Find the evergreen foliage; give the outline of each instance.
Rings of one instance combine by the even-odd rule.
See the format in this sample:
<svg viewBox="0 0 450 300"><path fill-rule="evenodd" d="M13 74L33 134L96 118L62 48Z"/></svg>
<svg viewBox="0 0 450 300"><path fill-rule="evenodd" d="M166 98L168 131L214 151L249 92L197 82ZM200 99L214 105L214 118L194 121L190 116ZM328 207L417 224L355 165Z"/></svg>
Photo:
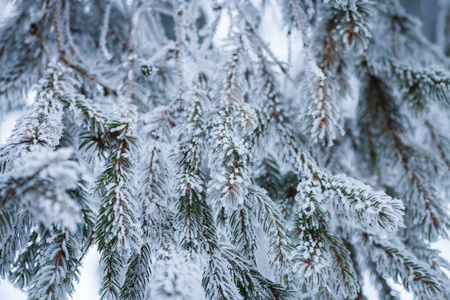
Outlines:
<svg viewBox="0 0 450 300"><path fill-rule="evenodd" d="M363 274L368 272L382 299L394 299L398 296L389 278L415 294L416 299L449 299L449 265L430 244L449 237L450 213L448 209L450 158L449 114L450 94L450 1L441 0L437 45L430 42L421 34L419 21L405 12L398 0L229 0L128 0L16 0L13 11L0 28L0 116L6 116L16 109L24 110L7 142L0 146L0 275L27 293L29 299L66 299L72 295L86 253L95 248L101 253L102 280L99 295L100 299L365 299ZM266 17L274 11L282 15L283 22L271 24L286 41L287 61L283 61L264 35Z"/></svg>

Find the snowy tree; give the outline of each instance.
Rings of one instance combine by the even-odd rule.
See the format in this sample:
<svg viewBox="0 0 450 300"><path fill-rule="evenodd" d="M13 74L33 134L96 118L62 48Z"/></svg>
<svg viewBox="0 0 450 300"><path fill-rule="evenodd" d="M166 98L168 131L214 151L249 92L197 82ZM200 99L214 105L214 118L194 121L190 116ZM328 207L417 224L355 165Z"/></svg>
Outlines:
<svg viewBox="0 0 450 300"><path fill-rule="evenodd" d="M419 20L407 13L398 0L122 0L17 0L0 29L0 117L20 108L23 112L7 142L0 146L0 275L28 294L29 299L68 299L72 294L87 252L96 247L101 254L100 299L365 299L363 274L369 272L382 300L397 298L392 282L399 283L419 299L449 299L449 279L446 274L450 266L430 244L449 237L450 215L448 211L450 154L450 1L442 0L435 45L421 33ZM283 41L278 45L268 42L267 27ZM266 254L262 259L255 252L262 247Z"/></svg>

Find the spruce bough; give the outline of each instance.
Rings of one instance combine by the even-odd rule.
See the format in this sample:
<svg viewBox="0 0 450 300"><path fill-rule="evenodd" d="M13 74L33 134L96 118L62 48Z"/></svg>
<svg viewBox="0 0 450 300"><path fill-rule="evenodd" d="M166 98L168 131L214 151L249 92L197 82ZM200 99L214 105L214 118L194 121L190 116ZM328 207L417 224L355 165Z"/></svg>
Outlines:
<svg viewBox="0 0 450 300"><path fill-rule="evenodd" d="M15 110L23 110L8 141L0 147L0 275L27 293L29 299L65 299L72 295L86 254L96 248L101 254L101 299L365 299L363 274L369 272L382 300L398 297L390 278L420 299L445 299L450 296L445 269L450 270L450 266L430 244L449 235L450 215L448 210L450 138L448 134L450 94L449 4L442 0L437 46L422 36L419 21L406 13L397 0L381 1L353 0L303 1L299 0L233 1L169 0L165 1L19 0L0 28L0 114L3 118ZM263 27L274 26L287 42L276 47L268 42ZM283 23L264 24L274 10L281 12ZM277 55L283 46L288 51L286 62Z"/></svg>

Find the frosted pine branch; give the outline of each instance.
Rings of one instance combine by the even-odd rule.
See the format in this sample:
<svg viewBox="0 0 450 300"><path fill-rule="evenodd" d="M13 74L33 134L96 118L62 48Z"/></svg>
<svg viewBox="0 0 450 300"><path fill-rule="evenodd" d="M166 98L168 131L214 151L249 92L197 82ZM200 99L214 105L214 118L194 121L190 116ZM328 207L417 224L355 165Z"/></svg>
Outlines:
<svg viewBox="0 0 450 300"><path fill-rule="evenodd" d="M395 281L419 299L444 299L448 294L446 270L450 268L433 242L448 238L450 215L446 201L449 192L448 81L449 54L446 46L448 5L441 4L437 46L431 42L419 19L409 14L415 4L411 1L330 0L230 1L109 1L24 0L8 3L0 13L0 89L1 140L7 140L0 148L0 275L34 299L66 299L75 295L74 286L86 257L96 248L100 253L101 276L100 299L127 299L363 299L374 296L390 299L397 297ZM363 287L375 283L377 295L369 295ZM6 135L13 119L18 119L9 139Z"/></svg>
<svg viewBox="0 0 450 300"><path fill-rule="evenodd" d="M289 261L291 254L290 240L287 234L285 222L276 208L275 204L268 196L266 191L257 186L253 186L250 191L250 195L253 199L254 212L256 215L258 222L261 224L262 228L268 239L267 253L269 258L269 266L275 269L275 270L279 276L286 270L286 261Z"/></svg>
<svg viewBox="0 0 450 300"><path fill-rule="evenodd" d="M336 192L336 196L333 201L337 212L350 220L358 220L359 225L368 228L387 230L395 232L399 227L403 227L403 215L404 207L402 201L398 199L392 198L381 191L375 191L369 186L363 184L353 179L349 178L344 175L335 175L330 182L330 189Z"/></svg>
<svg viewBox="0 0 450 300"><path fill-rule="evenodd" d="M397 281L404 283L406 288L413 291L416 295L423 299L431 298L440 299L444 299L444 294L446 290L444 283L433 271L431 271L419 261L410 253L401 244L387 240L380 240L369 234L363 232L363 243L364 247L369 253L371 260L375 262L377 266L377 270L382 274L390 275L392 271L387 266L395 264L399 270L395 277Z"/></svg>
<svg viewBox="0 0 450 300"><path fill-rule="evenodd" d="M104 268L104 272L102 284L102 299L118 299L122 282L122 278L124 271L125 263L130 254L138 250L141 244L140 229L137 225L136 209L134 202L136 195L132 179L134 168L133 159L130 154L135 144L135 138L132 134L132 127L131 120L124 117L111 121L108 125L109 129L115 137L114 146L111 153L108 158L106 167L97 180L97 194L102 200L96 225L96 239L99 249L102 253L102 260ZM117 268L121 271L116 272Z"/></svg>
<svg viewBox="0 0 450 300"><path fill-rule="evenodd" d="M2 175L0 181L0 196L2 200L1 204L3 208L7 207L11 205L17 206L21 206L33 215L39 221L49 227L54 223L58 223L73 231L76 229L76 225L82 221L80 207L76 201L67 193L71 190L76 190L79 177L79 169L77 163L69 160L71 150L60 150L56 152L49 152L33 153L23 156L14 163L14 170ZM25 170L23 166L28 166Z"/></svg>
<svg viewBox="0 0 450 300"><path fill-rule="evenodd" d="M78 279L80 262L78 261L77 236L65 231L54 228L50 234L45 251L41 251L37 257L39 268L31 283L31 287L29 293L31 299L45 299L52 300L61 299L61 295L70 295L73 291L73 282Z"/></svg>

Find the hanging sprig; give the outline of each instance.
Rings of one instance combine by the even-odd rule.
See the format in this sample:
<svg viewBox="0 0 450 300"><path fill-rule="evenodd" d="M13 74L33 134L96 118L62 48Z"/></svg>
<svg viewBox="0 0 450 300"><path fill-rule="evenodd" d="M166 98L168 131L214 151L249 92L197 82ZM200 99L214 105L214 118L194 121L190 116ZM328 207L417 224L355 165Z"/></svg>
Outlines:
<svg viewBox="0 0 450 300"><path fill-rule="evenodd" d="M51 68L46 77L41 81L40 88L35 101L28 109L30 113L17 121L15 130L5 146L1 148L0 153L2 169L4 173L2 176L1 201L2 206L14 203L14 207L22 206L27 211L36 217L41 222L49 226L56 221L74 231L77 223L81 221L81 215L80 208L68 193L71 190L76 190L80 169L77 163L69 160L71 154L71 150L63 150L52 152L59 144L63 128L62 120L64 111L62 103L58 99L60 94L56 87L64 74ZM36 198L42 200L36 202Z"/></svg>
<svg viewBox="0 0 450 300"><path fill-rule="evenodd" d="M427 109L433 101L441 102L446 104L450 104L450 75L440 71L434 71L427 69L415 69L394 61L392 61L391 67L389 69L392 75L398 82L399 88L405 102L411 105L412 109L420 112ZM385 75L389 75L385 71Z"/></svg>
<svg viewBox="0 0 450 300"><path fill-rule="evenodd" d="M137 224L136 207L136 192L133 180L135 170L132 154L136 146L136 139L133 135L133 127L132 120L126 116L120 116L116 119L110 121L107 126L114 137L114 143L102 173L98 176L95 193L101 200L98 219L95 228L97 245L102 254L102 261L104 268L104 275L102 283L102 299L112 297L116 300L120 294L122 274L125 270L125 263L128 256L139 249L141 241L140 229Z"/></svg>
<svg viewBox="0 0 450 300"><path fill-rule="evenodd" d="M320 168L316 161L312 159L309 153L303 150L305 143L295 135L287 123L288 119L283 113L274 97L270 98L269 109L280 133L280 141L284 148L283 155L298 174L300 181L296 188L294 207L293 224L290 235L294 249L290 264L297 272L291 273L288 282L295 278L298 283L314 293L325 287L330 287L335 295L355 296L360 288L357 282L355 271L345 267L353 264L352 260L337 236L331 230L326 221L330 215L325 199L336 199L334 211L345 216L350 212L354 212L354 217L361 214L365 209L358 212L359 206L372 205L375 213L372 219L361 220L361 225L380 230L387 228L394 231L402 224L403 205L401 201L392 198L381 192L375 192L358 181L338 176L333 179L328 173ZM384 205L389 213L385 216L383 210ZM338 177L342 179L340 186ZM353 198L353 203L347 201ZM360 188L361 193L356 192ZM335 277L328 275L333 273ZM376 205L380 209L375 209Z"/></svg>
<svg viewBox="0 0 450 300"><path fill-rule="evenodd" d="M331 17L334 21L336 25L333 31L333 37L336 41L338 46L346 53L351 52L357 54L361 54L368 47L369 39L372 37L371 32L371 22L375 13L374 10L374 4L370 1L361 0L357 1L338 1L341 9L334 10Z"/></svg>
<svg viewBox="0 0 450 300"><path fill-rule="evenodd" d="M42 245L42 241L40 241L40 237L35 230L30 236L27 242L27 247L22 249L17 256L17 257L9 262L10 265L14 265L11 269L9 275L10 281L18 288L23 290L30 285L34 277L37 272L39 266L36 262L39 253ZM2 252L2 258L6 258L5 257Z"/></svg>
<svg viewBox="0 0 450 300"><path fill-rule="evenodd" d="M248 193L247 188L250 183L250 179L247 167L245 162L246 152L243 142L239 137L238 132L235 131L234 124L236 124L240 130L250 131L253 127L253 116L252 112L247 110L247 106L244 102L244 87L245 87L240 69L240 51L239 48L232 54L231 60L225 64L223 77L219 79L218 83L216 100L214 104L215 108L209 125L212 145L212 156L219 169L213 175L213 179L209 185L209 193L213 201L217 203L218 207L222 207L229 211L234 211L240 205L244 205L244 197Z"/></svg>
<svg viewBox="0 0 450 300"><path fill-rule="evenodd" d="M324 78L323 72L321 70L317 65L310 48L310 39L308 23L314 13L312 5L305 5L304 1L290 0L280 0L280 3L286 24L290 28L294 28L298 29L301 35L301 40L302 46L307 63L310 71L316 76L320 78Z"/></svg>
<svg viewBox="0 0 450 300"><path fill-rule="evenodd" d="M255 163L255 158L264 150L262 148L270 132L271 124L273 124L274 119L283 118L282 106L280 102L281 95L276 77L275 77L270 64L265 57L261 53L258 57L259 61L257 73L254 84L255 88L254 94L254 98L260 100L260 106L255 112L257 117L256 121L256 125L253 131L246 135L246 142L248 150L248 163Z"/></svg>
<svg viewBox="0 0 450 300"><path fill-rule="evenodd" d="M81 263L84 257L85 245L89 242L90 236L94 223L94 217L87 201L86 196L86 192L81 182L77 189L70 192L70 196L82 207L83 217L84 223L77 226L75 230L70 231L58 225L54 225L47 229L42 226L33 228L33 231L30 237L26 248L22 249L15 261L9 276L16 284L22 288L29 285L29 295L31 299L65 299L73 293L75 282L79 280Z"/></svg>
<svg viewBox="0 0 450 300"><path fill-rule="evenodd" d="M340 124L340 112L338 108L338 104L341 99L337 96L343 94L338 92L337 84L338 78L327 76L333 74L342 74L338 70L338 66L342 64L342 55L336 50L338 49L333 35L333 31L337 25L334 17L326 14L318 27L316 37L314 41L314 48L318 62L318 67L324 76L317 76L309 73L305 81L306 96L308 100L305 115L305 121L304 126L310 133L313 144L319 140L326 139L327 144L331 146L336 138L336 133L340 131L342 134L342 129Z"/></svg>
<svg viewBox="0 0 450 300"><path fill-rule="evenodd" d="M30 113L18 120L14 133L2 150L2 169L4 173L2 177L2 203L10 207L3 210L4 228L2 239L1 258L10 262L8 266L13 268L9 276L19 287L24 288L31 283L37 269L30 265L29 261L37 257L37 243L33 242L22 249L31 233L31 240L41 238L41 234L31 231L32 221L45 225L50 228L56 223L72 235L80 222L86 222L82 229L89 232L92 225L90 217L91 211L82 195L81 178L81 169L78 163L73 160L72 153L69 149L62 149L52 152L60 144L60 140L63 134L63 126L62 122L65 105L60 101L62 86L68 86L63 77L66 72L60 70L58 66L52 65L38 87L38 91L35 102L28 109ZM14 261L17 251L22 250L18 257ZM2 268L2 275L7 270Z"/></svg>
<svg viewBox="0 0 450 300"><path fill-rule="evenodd" d="M252 186L249 191L249 195L252 199L253 207L253 212L256 216L257 219L268 239L267 244L267 253L269 260L269 266L274 269L277 276L281 278L286 270L292 251L289 237L287 233L285 221L283 219L272 200L268 197L267 192L263 189L257 186Z"/></svg>
<svg viewBox="0 0 450 300"><path fill-rule="evenodd" d="M125 275L125 279L121 289L120 299L131 299L136 300L145 299L145 291L147 290L150 277L151 277L151 251L148 244L144 243L137 254L133 255L128 262L128 267L127 271Z"/></svg>
<svg viewBox="0 0 450 300"><path fill-rule="evenodd" d="M402 174L395 189L398 194L402 196L409 210L404 223L408 226L416 226L421 223L419 232L428 239L435 240L441 235L446 236L446 229L450 224L447 212L443 207L443 200L436 191L436 184L428 180L424 172L429 166L429 155L415 145L408 143L408 137L403 126L402 115L389 88L383 80L370 73L366 75L360 102L359 112L364 115L367 121L363 123L361 139L367 144L376 143L372 149L374 157L375 167L385 159L392 157L398 157L397 163L399 170L395 175Z"/></svg>
<svg viewBox="0 0 450 300"><path fill-rule="evenodd" d="M382 240L373 235L364 232L358 237L359 243L367 252L371 260L376 264L376 268L379 273L388 275L398 282L403 284L408 291L412 291L416 295L422 299L444 299L446 289L445 284L437 274L432 271L412 254L401 244L396 241L390 240ZM395 271L390 267L395 264Z"/></svg>
<svg viewBox="0 0 450 300"><path fill-rule="evenodd" d="M151 273L152 257L156 257L160 247L164 252L173 238L172 229L167 230L165 222L172 220L172 213L167 206L166 199L167 195L164 189L164 181L167 180L165 168L161 152L161 144L155 141L152 146L148 149L150 156L144 156L141 162L142 168L140 174L140 179L139 183L142 188L140 189L139 198L141 209L141 214L139 219L143 235L142 240L142 245L139 250L130 257L128 263L129 263L124 282L121 289L120 299L145 299L145 290L147 290Z"/></svg>
<svg viewBox="0 0 450 300"><path fill-rule="evenodd" d="M178 227L180 231L179 235L183 243L184 247L198 251L206 246L202 232L204 224L203 210L206 203L205 177L200 168L205 144L203 139L206 135L206 130L204 122L205 114L205 107L207 99L203 91L197 89L186 94L186 102L185 121L179 126L180 135L183 140L176 154L177 167L179 171L177 173L177 187L176 191L178 199L176 206L177 210Z"/></svg>
<svg viewBox="0 0 450 300"><path fill-rule="evenodd" d="M238 252L232 250L226 247L224 247L222 254L224 258L228 261L231 272L234 276L238 288L240 293L239 297L234 297L228 299L293 299L294 295L291 290L287 290L283 286L264 277L259 271L255 269L253 263L239 257ZM241 294L243 298L240 298Z"/></svg>
<svg viewBox="0 0 450 300"><path fill-rule="evenodd" d="M7 142L0 150L0 156L1 170L6 171L11 170L13 166L8 166L9 163L29 152L52 151L59 145L59 141L62 135L62 128L63 106L57 99L57 94L52 87L62 75L51 72L48 75L48 80L43 79L41 82L41 87L34 103L28 109L28 113L18 119L12 135Z"/></svg>
<svg viewBox="0 0 450 300"><path fill-rule="evenodd" d="M202 284L205 290L205 294L207 298L212 299L219 299L242 300L243 298L235 284L231 279L229 270L231 269L229 262L223 257L219 251L215 249L210 249L214 251L208 252L209 256L203 279Z"/></svg>
<svg viewBox="0 0 450 300"><path fill-rule="evenodd" d="M32 219L28 212L20 212L18 213L16 209L2 209L0 216L0 258L1 267L0 268L0 275L5 278L12 267L18 253L26 244L31 231ZM23 284L29 284L30 280L34 274L30 274L24 281L27 281ZM20 288L24 287L19 281L17 284ZM26 276L26 273L21 275ZM11 278L15 278L12 275Z"/></svg>
<svg viewBox="0 0 450 300"><path fill-rule="evenodd" d="M324 242L330 250L330 254L333 260L331 264L332 266L329 283L326 285L330 285L333 296L342 296L345 298L354 298L360 295L361 290L360 277L359 279L355 267L355 262L352 258L350 252L340 238L328 232L324 232Z"/></svg>
<svg viewBox="0 0 450 300"><path fill-rule="evenodd" d="M353 179L341 174L333 177L330 182L330 189L336 192L336 197L334 197L334 203L335 211L344 217L353 221L357 220L360 225L364 227L368 226L372 229L385 230L393 232L397 231L399 227L403 227L403 213L404 209L403 202L398 199L394 199L381 191L374 191L371 187Z"/></svg>
<svg viewBox="0 0 450 300"><path fill-rule="evenodd" d="M78 236L67 231L59 229L55 227L50 230L49 236L45 244L45 250L41 251L37 257L37 262L39 268L30 285L29 299L44 299L49 300L66 299L67 295L72 295L74 288L74 282L79 280L79 273L80 261L78 260L80 240Z"/></svg>
<svg viewBox="0 0 450 300"><path fill-rule="evenodd" d="M146 149L142 149L140 165L139 193L138 197L140 209L139 221L143 235L142 240L142 245L139 250L132 254L128 261L128 267L121 290L120 299L145 299L147 291L149 287L152 270L163 260L167 258L169 247L175 243L174 229L171 225L174 219L174 213L173 209L168 202L170 196L167 190L168 172L164 154L163 153L167 146L167 139L165 127L168 110L167 106L159 110L155 109L155 113L142 116L145 123L142 134L146 136L151 142Z"/></svg>
<svg viewBox="0 0 450 300"><path fill-rule="evenodd" d="M339 107L346 93L346 88L349 84L347 66L353 62L347 62L346 57L350 51L357 55L362 53L367 47L371 35L369 25L373 17L372 2L360 1L353 3L347 1L340 1L334 5L339 9L330 9L325 5L320 12L324 15L316 27L316 33L312 49L315 53L319 69L322 76L308 75L305 81L306 95L308 103L305 113L305 127L310 133L313 144L319 140L325 140L330 147L336 138L337 133L343 134Z"/></svg>
<svg viewBox="0 0 450 300"><path fill-rule="evenodd" d="M321 188L312 181L306 179L297 186L297 193L295 197L296 203L295 202L296 212L294 222L290 234L294 247L292 261L294 273L290 276L295 276L296 281L313 293L317 293L320 287L326 284L328 277L325 271L330 265L332 259L324 244L323 233L328 228L324 222L327 212L322 208L323 204L323 197L320 192Z"/></svg>
<svg viewBox="0 0 450 300"><path fill-rule="evenodd" d="M77 183L79 180L79 168L77 163L69 160L72 151L65 149L54 152L32 153L23 156L16 160L13 166L15 170L2 175L0 181L0 202L2 209L7 208L11 205L15 207L20 206L31 214L38 221L49 227L54 223L58 223L74 232L76 225L82 221L80 207L72 198L68 192L77 188Z"/></svg>
<svg viewBox="0 0 450 300"><path fill-rule="evenodd" d="M306 118L305 127L310 131L312 142L315 142L326 139L326 143L333 146L333 142L336 138L336 131L343 132L339 122L337 99L333 96L337 94L333 83L325 77L323 78L319 78L309 77L310 84L307 88L308 93L306 96L309 98L307 111L305 113Z"/></svg>
<svg viewBox="0 0 450 300"><path fill-rule="evenodd" d="M236 248L244 257L250 261L255 261L255 255L254 253L257 247L256 242L257 237L256 237L254 216L252 213L253 202L250 201L254 199L250 195L246 196L243 204L241 205L228 216L228 224L232 229L227 231L228 238L231 242Z"/></svg>
<svg viewBox="0 0 450 300"><path fill-rule="evenodd" d="M205 299L204 292L202 285L202 264L200 261L196 261L190 258L187 252L180 249L170 249L168 257L155 263L154 271L155 270L150 279L149 296L153 299L187 299L195 295L200 299Z"/></svg>

